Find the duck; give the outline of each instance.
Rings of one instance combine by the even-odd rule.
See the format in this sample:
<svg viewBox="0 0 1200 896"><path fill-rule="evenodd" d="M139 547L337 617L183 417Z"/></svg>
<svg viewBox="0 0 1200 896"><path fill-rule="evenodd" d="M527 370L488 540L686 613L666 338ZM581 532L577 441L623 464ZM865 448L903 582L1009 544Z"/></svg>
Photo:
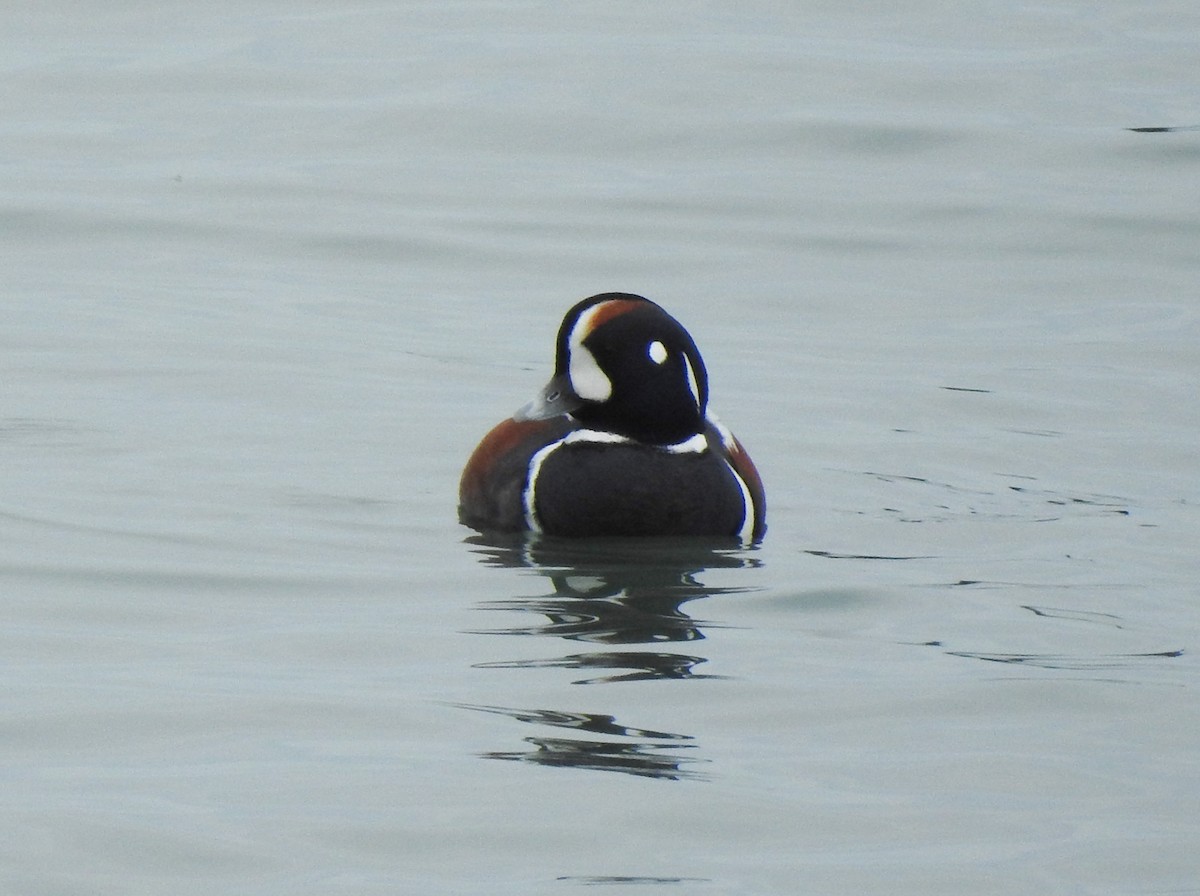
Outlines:
<svg viewBox="0 0 1200 896"><path fill-rule="evenodd" d="M766 530L766 506L763 482L747 451L708 408L709 386L705 364L690 333L654 301L633 293L606 292L579 301L564 316L556 338L554 375L536 397L489 431L470 455L459 482L459 520L479 532L521 532L578 538L613 536L689 536L734 537L750 543L761 540Z"/></svg>

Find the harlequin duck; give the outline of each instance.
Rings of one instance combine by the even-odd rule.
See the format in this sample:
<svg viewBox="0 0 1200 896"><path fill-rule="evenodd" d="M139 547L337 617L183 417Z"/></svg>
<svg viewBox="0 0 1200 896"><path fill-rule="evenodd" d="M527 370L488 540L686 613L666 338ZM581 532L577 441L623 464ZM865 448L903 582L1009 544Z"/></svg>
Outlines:
<svg viewBox="0 0 1200 896"><path fill-rule="evenodd" d="M660 306L638 295L606 292L578 302L565 316L557 336L555 375L537 397L487 434L469 459L461 477L459 512L462 523L482 531L528 531L563 536L705 535L759 540L765 532L765 497L761 480L751 459L731 433L707 411L708 387L705 365L689 333Z"/></svg>

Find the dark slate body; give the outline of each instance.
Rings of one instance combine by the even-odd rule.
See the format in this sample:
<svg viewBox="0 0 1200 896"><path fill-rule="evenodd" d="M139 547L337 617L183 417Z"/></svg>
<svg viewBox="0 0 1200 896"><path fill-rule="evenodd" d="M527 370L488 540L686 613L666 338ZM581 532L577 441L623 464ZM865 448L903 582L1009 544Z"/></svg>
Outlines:
<svg viewBox="0 0 1200 896"><path fill-rule="evenodd" d="M726 461L711 451L673 454L654 446L637 443L622 444L577 442L554 449L541 466L535 483L536 517L545 532L570 536L619 535L738 535L744 516L742 491Z"/></svg>
<svg viewBox="0 0 1200 896"><path fill-rule="evenodd" d="M674 453L663 448L636 443L580 442L559 446L542 462L535 485L537 521L545 533L572 536L611 535L681 535L736 536L744 525L744 497L732 470L745 482L753 503L753 538L760 538L765 530L765 500L757 470L735 441L732 448L725 445L718 430L710 424L706 429L710 451ZM459 513L462 523L483 531L515 532L527 529L525 498L531 460L539 450L582 428L576 421L564 416L542 421L504 420L484 438L468 461L461 480Z"/></svg>

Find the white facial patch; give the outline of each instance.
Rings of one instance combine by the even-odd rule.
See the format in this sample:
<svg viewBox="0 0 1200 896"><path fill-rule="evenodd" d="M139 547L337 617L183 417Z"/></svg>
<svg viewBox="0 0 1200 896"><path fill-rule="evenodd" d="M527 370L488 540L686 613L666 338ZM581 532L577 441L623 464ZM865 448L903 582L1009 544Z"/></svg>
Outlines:
<svg viewBox="0 0 1200 896"><path fill-rule="evenodd" d="M573 346L569 350L569 376L573 390L581 398L587 401L604 402L612 395L612 382L600 367L591 351L583 345Z"/></svg>
<svg viewBox="0 0 1200 896"><path fill-rule="evenodd" d="M660 365L664 363L668 356L668 352L665 346L660 341L652 341L648 347L648 353L649 357L656 365Z"/></svg>
<svg viewBox="0 0 1200 896"><path fill-rule="evenodd" d="M593 316L605 303L600 303L582 314L571 331L568 343L568 375L573 389L578 396L587 401L604 402L612 395L612 382L600 367L591 351L583 345L583 339L591 332Z"/></svg>

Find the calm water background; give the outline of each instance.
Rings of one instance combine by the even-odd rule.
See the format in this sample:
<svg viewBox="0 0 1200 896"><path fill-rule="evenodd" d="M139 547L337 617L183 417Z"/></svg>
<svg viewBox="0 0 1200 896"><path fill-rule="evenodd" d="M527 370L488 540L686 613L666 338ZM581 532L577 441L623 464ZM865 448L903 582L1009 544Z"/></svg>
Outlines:
<svg viewBox="0 0 1200 896"><path fill-rule="evenodd" d="M1200 893L1199 539L1200 132L1133 133L1127 127L1199 124L1200 12L1193 0L936 4L397 2L170 2L10 5L0 17L0 672L0 889L13 894L573 893L588 886L628 893ZM482 545L454 521L456 477L474 441L542 384L560 315L576 299L605 289L644 292L685 321L708 358L716 408L752 451L768 485L771 530L762 547Z"/></svg>

